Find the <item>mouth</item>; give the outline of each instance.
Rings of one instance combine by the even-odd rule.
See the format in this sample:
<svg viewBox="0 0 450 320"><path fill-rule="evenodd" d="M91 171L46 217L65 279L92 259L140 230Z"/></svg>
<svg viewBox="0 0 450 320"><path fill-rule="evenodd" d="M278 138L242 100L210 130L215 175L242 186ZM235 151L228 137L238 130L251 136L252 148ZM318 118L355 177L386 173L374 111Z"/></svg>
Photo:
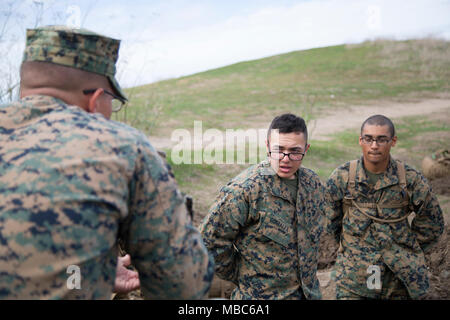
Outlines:
<svg viewBox="0 0 450 320"><path fill-rule="evenodd" d="M284 173L288 173L291 169L292 167L280 165L279 168L280 171Z"/></svg>

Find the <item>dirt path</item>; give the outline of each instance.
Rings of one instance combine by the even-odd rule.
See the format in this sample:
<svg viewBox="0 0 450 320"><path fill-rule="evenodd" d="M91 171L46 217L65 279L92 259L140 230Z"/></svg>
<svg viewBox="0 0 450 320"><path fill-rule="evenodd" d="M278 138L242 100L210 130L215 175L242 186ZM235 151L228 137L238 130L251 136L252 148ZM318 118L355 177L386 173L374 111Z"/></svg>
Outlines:
<svg viewBox="0 0 450 320"><path fill-rule="evenodd" d="M408 116L412 116L425 115L437 112L448 110L450 115L450 99L429 99L416 102L399 103L385 102L379 102L375 105L352 106L338 112L316 120L313 126L312 139L321 140L325 140L330 139L332 134L348 129L359 128L364 120L370 116L376 114L382 114L392 119Z"/></svg>
<svg viewBox="0 0 450 320"><path fill-rule="evenodd" d="M353 106L332 111L325 116L314 121L309 125L310 137L317 140L326 140L331 139L332 134L349 129L359 129L362 122L371 115L378 114L382 114L393 119L406 116L412 116L425 115L437 112L448 111L450 116L450 98L446 97L442 99L429 99L413 102L392 102L378 101L376 104ZM149 139L156 148L161 149L168 149L180 143L171 141L170 137L160 137L150 136ZM193 141L196 137L192 136L191 144L198 146L202 145L201 141ZM183 148L189 148L189 145L184 145ZM260 144L264 144L264 141L259 141ZM260 129L266 130L266 128L253 128ZM267 125L271 122L269 119Z"/></svg>

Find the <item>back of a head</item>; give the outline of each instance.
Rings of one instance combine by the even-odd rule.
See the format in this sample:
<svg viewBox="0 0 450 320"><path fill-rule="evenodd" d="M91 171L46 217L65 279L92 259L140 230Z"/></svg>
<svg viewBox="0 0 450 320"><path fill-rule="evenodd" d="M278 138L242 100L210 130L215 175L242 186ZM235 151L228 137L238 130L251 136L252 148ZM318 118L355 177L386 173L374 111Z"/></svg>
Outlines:
<svg viewBox="0 0 450 320"><path fill-rule="evenodd" d="M98 87L105 88L109 87L109 82L107 78L99 74L93 73L70 67L46 62L34 61L26 61L21 65L20 76L21 79L20 84L21 90L38 90L44 88L49 88L69 92L80 92L84 89L89 88L96 88Z"/></svg>
<svg viewBox="0 0 450 320"><path fill-rule="evenodd" d="M388 126L391 137L395 137L395 128L393 123L390 119L383 115L373 115L365 120L362 125L361 128L360 134L362 135L365 125L386 126Z"/></svg>
<svg viewBox="0 0 450 320"><path fill-rule="evenodd" d="M303 118L302 118L290 113L286 113L288 114L283 114L274 118L271 123L268 130L268 141L270 137L271 130L277 129L279 133L283 134L284 133L303 133L305 137L306 142L308 138L307 128L306 124Z"/></svg>

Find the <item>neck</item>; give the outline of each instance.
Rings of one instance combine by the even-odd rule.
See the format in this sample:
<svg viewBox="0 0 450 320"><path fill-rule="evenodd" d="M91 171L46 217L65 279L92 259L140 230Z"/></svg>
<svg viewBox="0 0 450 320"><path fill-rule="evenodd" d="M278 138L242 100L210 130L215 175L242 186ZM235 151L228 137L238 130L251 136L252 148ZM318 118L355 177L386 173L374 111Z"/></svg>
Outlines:
<svg viewBox="0 0 450 320"><path fill-rule="evenodd" d="M78 106L84 110L83 103L77 96L70 92L66 91L60 90L53 88L41 87L43 88L21 88L20 93L20 98L22 98L33 95L44 95L49 96L60 99L69 105L74 105Z"/></svg>
<svg viewBox="0 0 450 320"><path fill-rule="evenodd" d="M387 169L389 164L390 158L388 158L384 161L379 163L375 163L368 161L365 158L364 161L364 166L366 170L370 172L375 174L379 174L385 172Z"/></svg>

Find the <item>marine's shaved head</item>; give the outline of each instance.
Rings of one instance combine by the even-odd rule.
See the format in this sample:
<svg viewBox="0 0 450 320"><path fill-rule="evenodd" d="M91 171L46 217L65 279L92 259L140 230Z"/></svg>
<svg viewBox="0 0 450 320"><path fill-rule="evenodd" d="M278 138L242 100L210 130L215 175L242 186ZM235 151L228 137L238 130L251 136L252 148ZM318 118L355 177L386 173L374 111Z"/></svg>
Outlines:
<svg viewBox="0 0 450 320"><path fill-rule="evenodd" d="M391 138L395 136L395 129L394 125L390 119L383 115L373 115L364 121L361 127L360 135L361 134L362 135L365 125L387 126L388 126Z"/></svg>
<svg viewBox="0 0 450 320"><path fill-rule="evenodd" d="M81 92L81 90L91 88L105 88L111 90L109 81L105 76L91 72L84 71L79 69L51 63L36 61L29 61L23 63L20 70L21 82L21 89L28 89L51 88L71 92Z"/></svg>

